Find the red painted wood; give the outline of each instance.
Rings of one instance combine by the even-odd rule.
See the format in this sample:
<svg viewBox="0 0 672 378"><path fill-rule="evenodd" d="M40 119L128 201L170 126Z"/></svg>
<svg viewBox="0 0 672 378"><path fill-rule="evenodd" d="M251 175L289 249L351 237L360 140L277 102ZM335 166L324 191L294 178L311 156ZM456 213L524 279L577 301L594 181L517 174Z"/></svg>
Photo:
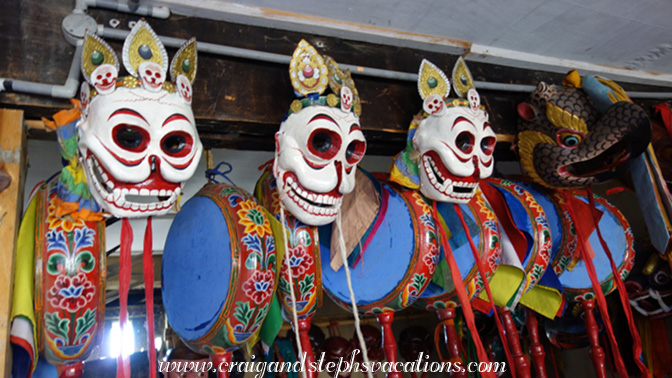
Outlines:
<svg viewBox="0 0 672 378"><path fill-rule="evenodd" d="M377 315L377 320L381 325L383 337L383 347L385 352L386 360L394 367L397 361L397 346L391 326L394 318L394 312L385 312ZM391 371L387 373L387 378L403 378L402 372Z"/></svg>
<svg viewBox="0 0 672 378"><path fill-rule="evenodd" d="M78 361L72 364L62 365L58 365L57 368L58 378L77 378L83 376L83 370L84 364L82 361Z"/></svg>
<svg viewBox="0 0 672 378"><path fill-rule="evenodd" d="M522 350L516 327L515 327L511 312L508 308L501 307L497 307L498 312L501 317L506 334L506 340L502 340L502 342L507 342L511 350L513 362L515 365L517 376L519 378L531 378L531 374L530 365Z"/></svg>
<svg viewBox="0 0 672 378"><path fill-rule="evenodd" d="M462 361L459 350L459 340L455 328L454 320L456 315L455 308L450 306L449 308L438 310L437 314L439 318L443 323L445 341L450 357L450 362L455 363L462 363ZM464 371L454 372L453 375L456 378L466 378L467 374L466 370Z"/></svg>
<svg viewBox="0 0 672 378"><path fill-rule="evenodd" d="M605 357L606 357L603 349L599 343L599 329L594 316L594 311L595 303L594 299L588 299L581 302L584 313L585 327L587 331L591 347L589 353L590 358L593 362L597 378L606 378L607 376L606 372Z"/></svg>
<svg viewBox="0 0 672 378"><path fill-rule="evenodd" d="M298 319L299 336L302 349L303 353L306 355L306 359L305 359L307 367L312 366L315 359L314 353L312 347L309 336L309 331L311 327L311 321L310 317L303 319ZM317 372L312 369L306 369L306 378L317 378ZM301 359L299 356L299 360Z"/></svg>
<svg viewBox="0 0 672 378"><path fill-rule="evenodd" d="M232 361L232 351L227 351L221 353L211 354L210 359L213 364L213 368L218 370L217 375L218 378L229 378L229 373L228 369L218 369L219 366L228 366Z"/></svg>
<svg viewBox="0 0 672 378"><path fill-rule="evenodd" d="M540 342L537 317L534 311L526 307L526 318L528 331L530 335L530 355L532 358L536 376L538 378L547 378L547 374L545 364L545 353L543 345Z"/></svg>

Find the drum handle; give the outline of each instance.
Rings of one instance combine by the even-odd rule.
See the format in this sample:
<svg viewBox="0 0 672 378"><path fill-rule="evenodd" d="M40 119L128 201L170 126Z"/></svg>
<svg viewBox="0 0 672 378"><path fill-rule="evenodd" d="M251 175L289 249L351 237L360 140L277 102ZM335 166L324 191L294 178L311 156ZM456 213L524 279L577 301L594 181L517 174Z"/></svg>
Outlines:
<svg viewBox="0 0 672 378"><path fill-rule="evenodd" d="M597 378L607 378L605 362L605 354L603 349L599 343L599 335L598 326L595 319L593 311L594 309L595 303L594 299L586 299L581 302L584 311L585 323L585 327L589 336L590 346L589 356L593 362Z"/></svg>
<svg viewBox="0 0 672 378"><path fill-rule="evenodd" d="M435 347L441 361L444 361L439 348L439 341L440 331L444 330L444 341L448 349L451 358L448 362L461 365L463 362L460 355L459 341L455 327L454 321L456 314L456 309L453 305L437 311L437 315L441 321L437 326L435 334ZM468 372L460 370L452 372L453 378L466 378Z"/></svg>
<svg viewBox="0 0 672 378"><path fill-rule="evenodd" d="M545 364L545 353L543 345L540 342L538 327L538 321L535 312L529 308L525 307L527 328L530 335L530 355L533 361L537 378L547 378L547 374Z"/></svg>
<svg viewBox="0 0 672 378"><path fill-rule="evenodd" d="M299 356L298 357L299 361L301 361L303 357L303 346L296 306L296 298L294 290L292 271L289 265L289 259L285 258L289 252L288 237L286 226L286 219L284 211L284 206L281 201L280 210L280 220L282 228L282 236L284 244L285 254L283 257L282 266L286 268L289 280L290 295L292 302L292 317L296 343ZM307 378L307 374L305 366L301 371L302 378ZM281 196L285 195L289 191L290 187L286 186ZM288 263L285 265L285 260Z"/></svg>

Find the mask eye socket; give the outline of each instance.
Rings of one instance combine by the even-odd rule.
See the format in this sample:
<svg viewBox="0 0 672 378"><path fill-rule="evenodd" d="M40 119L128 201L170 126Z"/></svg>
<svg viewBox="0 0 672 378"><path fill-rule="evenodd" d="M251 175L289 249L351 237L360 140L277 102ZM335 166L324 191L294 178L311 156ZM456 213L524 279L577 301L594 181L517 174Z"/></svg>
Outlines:
<svg viewBox="0 0 672 378"><path fill-rule="evenodd" d="M495 148L496 142L496 138L494 137L486 137L481 140L480 147L484 154L489 156L493 154Z"/></svg>
<svg viewBox="0 0 672 378"><path fill-rule="evenodd" d="M657 285L663 285L667 283L670 277L669 276L666 272L661 270L655 273L653 278L653 282Z"/></svg>
<svg viewBox="0 0 672 378"><path fill-rule="evenodd" d="M472 133L465 131L463 131L456 137L455 142L457 148L462 152L467 154L472 152L474 143L474 137Z"/></svg>
<svg viewBox="0 0 672 378"><path fill-rule="evenodd" d="M316 129L311 134L308 141L308 149L313 155L326 160L334 158L340 149L341 145L341 137L334 131L327 129Z"/></svg>
<svg viewBox="0 0 672 378"><path fill-rule="evenodd" d="M120 124L115 126L112 132L114 142L120 147L125 150L133 152L142 152L148 145L150 138L148 132L144 129L134 125L124 124Z"/></svg>
<svg viewBox="0 0 672 378"><path fill-rule="evenodd" d="M582 142L584 135L581 133L571 130L565 129L558 132L556 138L559 145L565 148L571 148L569 149L575 148Z"/></svg>
<svg viewBox="0 0 672 378"><path fill-rule="evenodd" d="M188 133L181 131L176 131L166 134L161 141L161 147L164 152L168 155L172 157L183 157L187 155L191 152L193 144L193 138Z"/></svg>
<svg viewBox="0 0 672 378"><path fill-rule="evenodd" d="M346 159L349 164L353 165L358 163L363 157L365 153L366 147L366 143L362 141L353 141L347 146L346 153Z"/></svg>

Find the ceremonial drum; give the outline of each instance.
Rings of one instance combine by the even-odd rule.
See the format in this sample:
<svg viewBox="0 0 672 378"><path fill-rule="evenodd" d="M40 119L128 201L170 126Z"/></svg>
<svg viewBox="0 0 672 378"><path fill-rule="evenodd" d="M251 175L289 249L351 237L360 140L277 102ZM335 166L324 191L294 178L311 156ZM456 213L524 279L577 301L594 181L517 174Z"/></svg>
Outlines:
<svg viewBox="0 0 672 378"><path fill-rule="evenodd" d="M543 209L530 192L513 181L494 178L489 178L483 185L493 185L503 197L515 229L522 231L525 237L527 245L520 249L516 248L520 263L525 274L525 280L519 294L524 294L536 285L544 274L551 261L551 253L552 239L548 219ZM505 224L502 218L505 214L499 214L499 210L496 210L501 227ZM515 230L508 230L504 229L501 231L510 233Z"/></svg>
<svg viewBox="0 0 672 378"><path fill-rule="evenodd" d="M461 209L470 234L484 264L486 277L491 278L499 265L501 254L501 249L497 221L494 213L481 191L477 189L474 196L469 203L458 205ZM456 262L461 274L469 299L473 298L480 294L484 286L463 226L456 212L453 203L437 202L437 215L438 223L447 227L446 234ZM447 263L443 260L437 268L442 272L436 275L415 303L415 307L423 308L429 311L435 311L458 306L457 294L454 288ZM440 254L444 256L443 247L441 247Z"/></svg>
<svg viewBox="0 0 672 378"><path fill-rule="evenodd" d="M377 180L368 173L357 179L371 180L380 200L379 212L361 241L362 251L358 263L351 269L352 287L357 301L358 311L365 315L396 311L406 308L416 300L429 283L439 258L438 241L435 224L430 207L418 191L403 189L393 184ZM325 292L340 306L350 312L350 296L344 269L334 270L327 264L323 264L322 275ZM320 227L320 248L322 261L330 261L332 241L332 227Z"/></svg>
<svg viewBox="0 0 672 378"><path fill-rule="evenodd" d="M360 314L376 314L383 331L383 345L387 361L393 364L397 361L396 357L397 349L391 326L394 312L410 306L427 287L435 270L439 255L437 231L430 207L419 192L407 189L376 179L362 170L363 174L358 174L356 186L360 188L365 186L372 187L379 201L378 213L360 240L360 255L351 270L352 288ZM323 264L322 274L324 290L337 304L351 312L351 298L344 266L336 272L327 264ZM319 232L321 256L323 262L330 261L332 241L332 227L321 227ZM401 378L401 372L389 372L388 378ZM348 211L343 205L341 212Z"/></svg>
<svg viewBox="0 0 672 378"><path fill-rule="evenodd" d="M105 252L105 221L72 221L70 217L61 217L58 213L60 199L58 195L58 180L53 180L37 193L37 213L35 232L35 318L37 322L37 349L41 351L49 363L57 366L60 375L79 376L82 372L82 362L87 359L94 347L100 343L105 309L105 279L106 275Z"/></svg>
<svg viewBox="0 0 672 378"><path fill-rule="evenodd" d="M562 274L563 268L555 262L561 252L566 251L574 251L576 247L576 234L574 229L574 225L567 209L565 199L556 191L545 189L533 183L519 181L515 181L515 184L520 186L530 193L543 209L547 217L548 223L551 233L551 259L553 271L557 276Z"/></svg>
<svg viewBox="0 0 672 378"><path fill-rule="evenodd" d="M604 239L612 255L620 276L624 281L632 269L635 262L634 237L628 221L621 212L604 198L594 195L596 209L602 212L598 225ZM580 301L584 299L590 299L596 297L584 262L572 248L564 248L552 262L553 269L560 274L559 278L565 290L569 301ZM616 288L610 263L597 235L597 230L593 229L588 239L588 243L594 255L593 261L600 286L606 296ZM571 191L573 196L588 205L588 194L582 190ZM588 214L574 214L578 216L591 216ZM576 254L576 260L572 260Z"/></svg>
<svg viewBox="0 0 672 378"><path fill-rule="evenodd" d="M268 312L275 288L276 256L275 242L265 210L250 196L241 189L223 184L209 184L204 187L192 198L186 202L174 219L167 237L162 262L162 276L163 302L170 325L184 342L197 353L223 355L243 344L259 329Z"/></svg>

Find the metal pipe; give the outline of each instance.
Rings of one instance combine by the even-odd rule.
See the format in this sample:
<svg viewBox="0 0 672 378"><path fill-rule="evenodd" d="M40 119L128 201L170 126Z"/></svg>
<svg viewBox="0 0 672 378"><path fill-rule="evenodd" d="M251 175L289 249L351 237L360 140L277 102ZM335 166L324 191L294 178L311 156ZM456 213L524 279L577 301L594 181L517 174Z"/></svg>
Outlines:
<svg viewBox="0 0 672 378"><path fill-rule="evenodd" d="M132 7L127 3L110 0L83 0L87 7L96 7L114 10L125 13L129 13L144 16L149 16L164 19L170 18L170 8L163 6L156 6L136 5Z"/></svg>
<svg viewBox="0 0 672 378"><path fill-rule="evenodd" d="M80 63L83 47L83 41L79 40L76 46L69 72L64 85L56 85L0 78L0 91L6 90L16 92L45 95L57 98L73 98L78 90L80 69Z"/></svg>
<svg viewBox="0 0 672 378"><path fill-rule="evenodd" d="M202 42L197 42L198 51L213 54L281 64L289 64L291 56L287 55L265 52ZM365 76L395 80L417 82L418 74L344 64L338 64L343 70L348 69L354 74ZM529 85L475 81L476 88L486 90L531 93L536 89L536 85ZM129 32L110 28L99 24L99 35L104 38L124 40ZM631 98L672 98L672 92L627 92ZM172 37L158 36L166 47L180 48L187 40Z"/></svg>

